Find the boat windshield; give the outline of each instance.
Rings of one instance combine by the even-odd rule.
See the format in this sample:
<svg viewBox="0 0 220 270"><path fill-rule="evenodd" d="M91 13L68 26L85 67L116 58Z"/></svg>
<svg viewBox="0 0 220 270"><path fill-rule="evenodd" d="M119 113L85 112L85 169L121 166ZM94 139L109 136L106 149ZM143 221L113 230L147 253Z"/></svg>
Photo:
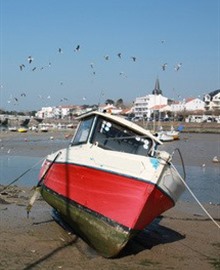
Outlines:
<svg viewBox="0 0 220 270"><path fill-rule="evenodd" d="M93 123L94 117L90 117L80 122L79 126L74 137L72 142L71 145L82 144L87 142L90 132L91 128Z"/></svg>
<svg viewBox="0 0 220 270"><path fill-rule="evenodd" d="M153 144L151 138L147 138L141 135L136 133L128 128L101 118L98 118L91 142L97 145L102 148L115 151L130 153L140 155L145 155L143 156L149 155L151 149Z"/></svg>

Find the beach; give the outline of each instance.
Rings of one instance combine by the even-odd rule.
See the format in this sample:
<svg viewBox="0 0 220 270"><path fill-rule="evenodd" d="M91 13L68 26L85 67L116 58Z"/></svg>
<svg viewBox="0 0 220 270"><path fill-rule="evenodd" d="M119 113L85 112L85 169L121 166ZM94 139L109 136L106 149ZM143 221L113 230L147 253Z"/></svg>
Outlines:
<svg viewBox="0 0 220 270"><path fill-rule="evenodd" d="M33 193L31 188L12 185L3 191L4 187L0 185L0 230L1 234L0 257L0 269L110 269L182 269L198 269L203 270L220 269L220 230L207 216L196 202L192 203L179 201L175 207L164 213L142 232L131 241L117 258L109 259L104 258L99 255L71 230L61 226L52 216L52 209L39 196L27 219L26 207ZM42 157L51 152L67 146L71 139L72 131L61 131L63 132L33 133L20 134L0 132L1 146L1 155L21 155ZM219 154L219 134L181 134L182 138L175 144L164 144L161 148L165 150L173 151L176 147L180 148L185 164L199 166L203 165L215 168L220 165L212 162L212 157ZM214 219L220 224L220 205L206 203L204 206ZM180 158L175 158L176 165L180 163Z"/></svg>

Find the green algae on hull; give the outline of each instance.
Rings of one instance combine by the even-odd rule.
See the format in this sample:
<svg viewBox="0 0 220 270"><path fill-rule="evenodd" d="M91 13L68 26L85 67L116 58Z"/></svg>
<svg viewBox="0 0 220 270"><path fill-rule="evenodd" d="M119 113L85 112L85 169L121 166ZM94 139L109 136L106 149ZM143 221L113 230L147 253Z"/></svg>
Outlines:
<svg viewBox="0 0 220 270"><path fill-rule="evenodd" d="M57 210L65 222L91 246L101 255L108 258L116 257L125 246L127 243L137 232L124 227L95 213L90 210L83 207L77 204L71 202L65 198L51 191L44 186L42 186L41 192L42 196L47 203Z"/></svg>

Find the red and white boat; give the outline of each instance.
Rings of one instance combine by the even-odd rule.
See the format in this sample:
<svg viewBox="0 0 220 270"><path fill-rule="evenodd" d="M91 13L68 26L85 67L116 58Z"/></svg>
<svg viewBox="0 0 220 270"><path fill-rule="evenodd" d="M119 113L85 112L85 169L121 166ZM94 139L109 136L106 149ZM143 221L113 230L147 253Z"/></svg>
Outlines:
<svg viewBox="0 0 220 270"><path fill-rule="evenodd" d="M184 190L184 182L171 162L171 156L166 152L157 151L157 146L162 143L148 131L137 125L120 117L94 111L82 116L79 124L71 143L68 147L50 155L45 160L41 169L39 184L44 200L59 212L61 217L89 244L105 257L115 257L135 234L141 231L159 215L173 206Z"/></svg>

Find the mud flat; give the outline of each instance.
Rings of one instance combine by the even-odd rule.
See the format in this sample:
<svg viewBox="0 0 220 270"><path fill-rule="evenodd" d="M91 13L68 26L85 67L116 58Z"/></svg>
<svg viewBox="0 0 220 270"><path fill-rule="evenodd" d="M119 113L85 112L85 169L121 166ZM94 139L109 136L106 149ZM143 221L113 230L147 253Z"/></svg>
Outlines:
<svg viewBox="0 0 220 270"><path fill-rule="evenodd" d="M13 186L8 189L0 192L0 230L1 234L0 257L0 269L70 269L137 269L198 269L203 270L219 269L220 265L220 231L204 214L197 205L181 202L158 218L147 228L131 241L117 259L107 259L100 256L72 231L65 229L55 222L51 215L52 209L40 198L36 201L28 219L26 213L26 208L29 199L33 191L26 188L20 188ZM219 206L215 205L206 205L206 209L211 213L215 220L219 222L220 218ZM1 191L4 186L0 186Z"/></svg>
<svg viewBox="0 0 220 270"><path fill-rule="evenodd" d="M107 259L100 256L72 231L63 228L51 217L52 210L40 197L35 203L28 219L27 216L26 207L33 192L30 188L13 186L6 189L0 185L0 269L20 270L37 269L106 269L113 270L170 269L196 269L203 270L220 269L220 230L204 213L196 203L178 202L176 206L159 217L149 226L128 244L119 257L112 259ZM6 155L44 156L49 152L57 150L68 145L71 139L65 132L54 132L56 133L38 134L29 133L25 134L0 133L1 145L1 154ZM213 164L211 158L219 153L219 134L181 134L182 138L177 142L163 145L163 149L171 151L178 146L187 164L198 166L204 163L208 166L219 166L219 164ZM220 224L220 205L205 204L206 208L215 220Z"/></svg>

